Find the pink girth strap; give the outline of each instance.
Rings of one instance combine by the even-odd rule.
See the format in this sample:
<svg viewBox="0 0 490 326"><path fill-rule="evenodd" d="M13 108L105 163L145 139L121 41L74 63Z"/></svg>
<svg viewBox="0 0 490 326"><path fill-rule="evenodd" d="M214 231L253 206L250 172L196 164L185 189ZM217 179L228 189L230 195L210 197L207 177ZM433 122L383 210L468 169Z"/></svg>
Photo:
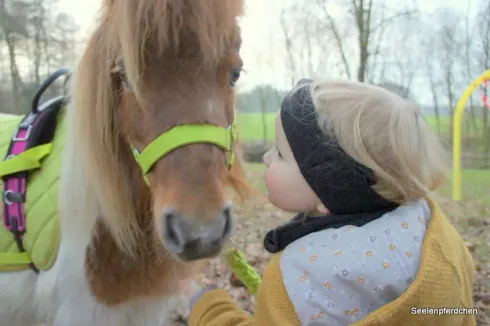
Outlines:
<svg viewBox="0 0 490 326"><path fill-rule="evenodd" d="M25 223L26 219L24 207L26 196L26 188L28 171L24 171L3 177L3 223L6 228L14 234L19 249L23 250L22 242L22 238L25 231ZM27 150L28 143L32 134L31 132L38 121L43 112L34 114L30 111L23 119L19 125L17 130L12 137L11 143L5 159L6 160L22 153Z"/></svg>

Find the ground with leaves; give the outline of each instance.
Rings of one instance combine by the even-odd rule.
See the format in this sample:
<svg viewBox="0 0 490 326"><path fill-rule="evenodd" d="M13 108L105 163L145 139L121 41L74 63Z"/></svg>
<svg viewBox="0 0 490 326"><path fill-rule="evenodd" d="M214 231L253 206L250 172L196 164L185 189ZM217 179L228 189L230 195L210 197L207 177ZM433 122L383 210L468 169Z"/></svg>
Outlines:
<svg viewBox="0 0 490 326"><path fill-rule="evenodd" d="M448 217L459 230L473 255L476 269L474 287L474 296L475 306L480 311L477 317L478 325L490 325L490 232L490 170L485 173L471 171L463 175L464 187L464 196L469 199L461 204L449 203L443 207ZM261 274L271 255L262 248L262 240L267 231L290 219L292 215L276 209L264 199L257 198L240 207L236 207L234 212L237 222L236 230L233 236L234 242L244 253L250 264ZM255 298L236 282L231 280L231 270L222 257L209 261L203 275L199 278L201 283L215 283L220 287L226 289L243 309L251 313L255 311ZM261 191L265 191L263 182L264 168L258 164L247 164L247 171L253 185ZM447 187L441 190L441 195L446 196L450 195L450 181ZM187 315L184 311L180 315Z"/></svg>

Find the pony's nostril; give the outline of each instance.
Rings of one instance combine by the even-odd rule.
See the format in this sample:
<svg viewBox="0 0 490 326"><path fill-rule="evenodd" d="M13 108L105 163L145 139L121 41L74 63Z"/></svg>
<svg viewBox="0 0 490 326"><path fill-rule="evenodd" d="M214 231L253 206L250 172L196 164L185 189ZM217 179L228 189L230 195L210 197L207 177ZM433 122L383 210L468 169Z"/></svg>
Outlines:
<svg viewBox="0 0 490 326"><path fill-rule="evenodd" d="M164 212L163 221L164 225L163 232L163 237L166 241L167 245L173 247L171 248L177 252L182 252L185 246L185 242L182 237L181 232L178 225L178 215L172 210L167 210Z"/></svg>
<svg viewBox="0 0 490 326"><path fill-rule="evenodd" d="M176 243L180 242L179 241L174 229L174 223L172 223L172 222L175 217L173 214L169 214L165 216L167 232L168 234L168 239Z"/></svg>
<svg viewBox="0 0 490 326"><path fill-rule="evenodd" d="M231 233L233 228L232 211L231 205L227 205L223 210L223 216L225 220L225 223L223 233L223 238L228 237Z"/></svg>

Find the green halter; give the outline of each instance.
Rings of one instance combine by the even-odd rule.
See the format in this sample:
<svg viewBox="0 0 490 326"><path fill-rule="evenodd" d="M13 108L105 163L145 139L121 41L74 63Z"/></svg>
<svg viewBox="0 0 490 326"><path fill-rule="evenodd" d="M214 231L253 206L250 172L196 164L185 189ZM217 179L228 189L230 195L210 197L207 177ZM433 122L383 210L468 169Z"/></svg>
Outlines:
<svg viewBox="0 0 490 326"><path fill-rule="evenodd" d="M236 140L236 119L228 128L207 124L193 124L179 125L161 134L148 145L141 153L133 146L132 149L135 157L142 170L147 184L149 183L147 175L153 166L164 156L176 149L190 144L203 143L212 144L217 146L227 152L226 161L228 168L232 167L235 158L234 147Z"/></svg>

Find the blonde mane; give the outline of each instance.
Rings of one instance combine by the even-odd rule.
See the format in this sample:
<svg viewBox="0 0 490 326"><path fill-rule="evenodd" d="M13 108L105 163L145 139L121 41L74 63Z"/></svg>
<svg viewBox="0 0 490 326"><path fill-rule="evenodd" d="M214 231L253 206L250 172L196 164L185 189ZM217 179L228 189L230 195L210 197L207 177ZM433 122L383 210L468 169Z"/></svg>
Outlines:
<svg viewBox="0 0 490 326"><path fill-rule="evenodd" d="M234 0L181 1L161 0L106 0L102 10L100 22L87 45L74 77L72 113L70 132L75 143L87 186L98 201L101 216L93 217L103 219L118 246L128 253L136 253L135 247L142 235L139 220L151 218L151 195L143 180L140 169L135 162L127 142L121 134L122 124L117 111L121 104L121 95L113 76L114 65L119 60L123 61L127 77L138 99L141 99L143 84L141 78L149 55L157 56L159 52L171 50L178 51L185 45L186 35L195 35L190 39L199 41L192 46L199 47L204 64L218 60L223 54L228 36L236 30L236 17L241 15L242 1ZM240 183L240 179L232 179L232 183Z"/></svg>

